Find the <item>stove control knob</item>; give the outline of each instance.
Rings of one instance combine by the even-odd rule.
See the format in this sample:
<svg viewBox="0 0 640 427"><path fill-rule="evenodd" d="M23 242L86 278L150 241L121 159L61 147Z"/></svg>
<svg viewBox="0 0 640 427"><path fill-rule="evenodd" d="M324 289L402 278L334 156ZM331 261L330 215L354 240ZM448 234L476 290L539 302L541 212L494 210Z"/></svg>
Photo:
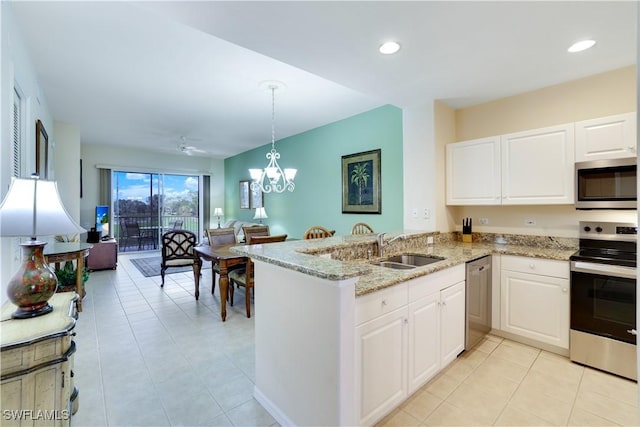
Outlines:
<svg viewBox="0 0 640 427"><path fill-rule="evenodd" d="M585 232L589 232L591 231L591 227L589 226L585 226L584 229Z"/></svg>
<svg viewBox="0 0 640 427"><path fill-rule="evenodd" d="M596 232L600 233L601 232L604 230L602 228L598 226L597 228L596 226Z"/></svg>

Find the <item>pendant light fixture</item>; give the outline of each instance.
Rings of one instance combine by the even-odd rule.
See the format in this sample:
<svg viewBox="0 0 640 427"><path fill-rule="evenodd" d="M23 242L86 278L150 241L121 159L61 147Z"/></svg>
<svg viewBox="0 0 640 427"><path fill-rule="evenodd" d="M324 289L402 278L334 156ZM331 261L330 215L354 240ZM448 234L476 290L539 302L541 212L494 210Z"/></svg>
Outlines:
<svg viewBox="0 0 640 427"><path fill-rule="evenodd" d="M298 169L287 168L283 169L279 166L278 161L280 155L275 148L275 91L284 87L283 83L279 82L271 81L266 83L267 88L271 90L272 100L271 143L271 151L265 155L269 161L268 165L263 169L248 169L253 183L250 184L251 190L255 192L259 190L265 193L281 193L287 190L293 193L295 186L294 179Z"/></svg>

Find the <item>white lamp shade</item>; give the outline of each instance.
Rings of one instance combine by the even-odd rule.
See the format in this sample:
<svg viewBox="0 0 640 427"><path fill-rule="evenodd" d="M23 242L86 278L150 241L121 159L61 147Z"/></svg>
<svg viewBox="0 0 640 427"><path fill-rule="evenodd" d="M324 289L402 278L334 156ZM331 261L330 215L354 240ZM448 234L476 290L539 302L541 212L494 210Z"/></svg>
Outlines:
<svg viewBox="0 0 640 427"><path fill-rule="evenodd" d="M264 207L258 207L260 208L256 208L256 210L255 214L253 218L256 219L267 219L268 217L266 213L266 211Z"/></svg>
<svg viewBox="0 0 640 427"><path fill-rule="evenodd" d="M74 221L66 210L60 198L56 182L31 178L12 178L9 191L0 205L0 236L5 237L27 236L32 237L82 233L87 231Z"/></svg>
<svg viewBox="0 0 640 427"><path fill-rule="evenodd" d="M222 208L215 208L214 211L214 216L222 216L224 215L223 212Z"/></svg>

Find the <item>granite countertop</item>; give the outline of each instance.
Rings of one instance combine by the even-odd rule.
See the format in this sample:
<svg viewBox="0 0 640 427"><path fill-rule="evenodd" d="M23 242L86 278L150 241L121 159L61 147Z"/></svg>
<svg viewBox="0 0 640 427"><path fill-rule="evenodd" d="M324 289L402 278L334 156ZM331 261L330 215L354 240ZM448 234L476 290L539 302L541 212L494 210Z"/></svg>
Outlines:
<svg viewBox="0 0 640 427"><path fill-rule="evenodd" d="M232 251L244 254L256 259L318 277L330 280L341 280L359 276L356 287L356 297L406 281L492 254L504 254L567 261L577 248L572 244L556 244L554 238L542 237L519 236L512 238L500 236L496 238L474 238L474 243L463 243L455 239L457 235L440 239L439 233L405 232L409 237L405 240L399 240L397 245L392 244L385 249L385 257L400 253L408 253L432 255L445 259L428 265L407 270L400 270L372 265L368 261L377 260L377 247L375 235L353 236L339 236L330 238L234 247ZM428 237L435 238L435 244L427 244ZM387 238L391 238L401 233L389 233ZM371 248L372 256L367 260Z"/></svg>

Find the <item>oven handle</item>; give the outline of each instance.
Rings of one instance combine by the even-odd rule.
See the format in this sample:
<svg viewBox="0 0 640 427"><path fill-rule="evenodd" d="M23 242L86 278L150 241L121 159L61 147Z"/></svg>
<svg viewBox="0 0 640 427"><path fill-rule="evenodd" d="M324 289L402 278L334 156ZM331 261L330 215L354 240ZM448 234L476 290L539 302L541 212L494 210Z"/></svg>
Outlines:
<svg viewBox="0 0 640 427"><path fill-rule="evenodd" d="M570 270L573 272L580 272L590 274L595 274L623 278L636 279L636 268L632 267L619 266L606 264L593 263L578 261L572 261Z"/></svg>

